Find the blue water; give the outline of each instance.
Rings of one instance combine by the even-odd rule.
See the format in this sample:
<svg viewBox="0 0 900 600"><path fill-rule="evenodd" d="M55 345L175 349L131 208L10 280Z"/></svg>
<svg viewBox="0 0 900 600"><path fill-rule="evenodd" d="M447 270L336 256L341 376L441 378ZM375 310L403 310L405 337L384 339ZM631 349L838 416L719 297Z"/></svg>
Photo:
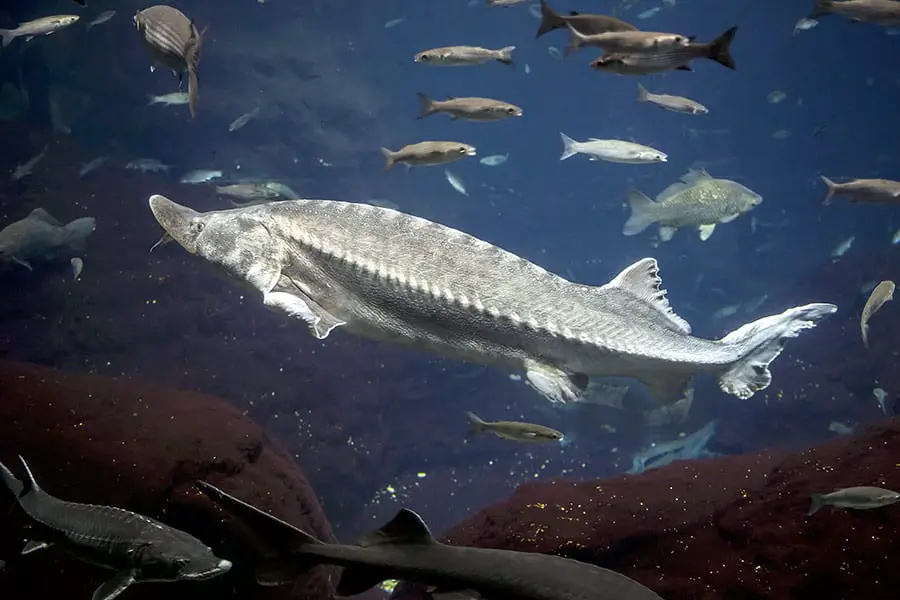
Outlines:
<svg viewBox="0 0 900 600"><path fill-rule="evenodd" d="M899 38L880 26L851 24L837 16L824 18L816 28L792 36L794 23L811 8L805 0L763 3L683 0L642 21L636 16L660 3L640 1L625 9L611 2L554 0L556 10L613 13L643 29L689 33L706 42L734 25L740 26L732 50L738 70L698 59L693 71L636 77L594 72L586 65L596 54L589 48L560 61L547 48L564 48L567 32L558 30L534 40L538 22L527 3L504 10L462 0L350 2L233 1L228 3L194 0L175 3L201 27L209 26L200 65L200 115L190 123L186 107L146 107L146 95L177 91L177 80L166 72L151 73L130 17L143 3L93 1L87 10L62 2L19 2L0 13L4 27L45 14L75 11L83 22L45 38L17 40L0 54L3 80L35 86L61 81L93 101L66 124L86 157L112 153L120 161L150 156L175 165L170 179L195 168L221 168L229 182L245 177L283 180L305 197L358 201L387 200L408 212L466 231L579 282L601 285L638 258L656 256L674 309L693 324L695 336L718 337L745 322L801 302L831 300L804 296L795 286L832 261L830 253L845 237L857 237L849 253L885 253L900 222L896 208L820 205L825 189L818 176L896 178L900 113L896 107ZM336 397L385 397L381 416L392 438L371 443L389 446L394 468L385 466L381 484L361 486L353 502L345 504L319 490L337 531L357 532L407 504L427 511L436 530L448 526L486 502L500 500L519 482L562 475L586 479L622 473L631 466L631 455L648 444L698 430L711 419L764 419L764 406L724 396L712 382L700 383L688 424L649 429L633 422L635 413L593 407L556 412L522 383L509 381L507 374L385 347L361 350L353 343L336 340L347 352L328 351L327 357L383 361L418 385L419 410L443 415L432 446L405 446L406 432L418 424L390 403L399 386L374 380L367 389L341 389L339 381L310 380ZM660 246L653 227L634 237L623 237L627 190L633 186L653 197L700 160L713 176L736 180L763 196L763 203L750 214L722 226L705 243L687 229ZM446 167L464 181L470 195L461 195L444 180L444 167L382 171L381 145L394 149L422 140L453 140L475 145L479 154ZM529 448L491 439L465 442L465 409L476 409L483 418L535 421L564 429L569 439L562 448ZM627 165L588 161L583 155L560 162L560 131L580 141L591 137L628 139L664 150L670 159L661 165ZM493 123L468 123L437 115L417 121L417 91L439 100L451 95L496 98L522 106L525 117ZM445 45L516 46L514 69L494 62L469 68L435 68L412 63L415 52ZM687 96L708 106L710 115L689 117L635 102L639 81L652 92ZM253 414L299 456L306 450L287 427L262 411ZM717 455L748 451L775 440L747 433L747 439L708 445ZM766 293L769 297L755 309L716 319L711 315L727 305L751 303ZM242 129L229 134L228 123L257 104L263 110ZM806 376L785 358L776 363L776 380ZM118 12L112 20L85 33L84 23L110 7ZM263 307L233 304L230 320L265 314ZM36 131L51 127L46 111L30 111L28 118ZM628 403L650 408L650 397L635 384ZM510 155L502 166L484 166L478 159L492 154ZM135 220L148 219L144 198L133 199ZM298 460L319 484L328 476ZM166 259L183 260L181 249L168 247ZM787 97L775 105L766 99L776 89ZM273 90L300 79L296 92ZM431 488L433 463L443 470ZM245 399L247 391L237 388L230 399ZM826 344L826 331L810 333ZM296 344L280 340L285 354ZM751 216L764 223L752 232ZM459 500L446 506L450 489ZM22 217L6 205L9 219ZM302 103L306 120L295 118ZM296 325L295 340L306 333Z"/></svg>

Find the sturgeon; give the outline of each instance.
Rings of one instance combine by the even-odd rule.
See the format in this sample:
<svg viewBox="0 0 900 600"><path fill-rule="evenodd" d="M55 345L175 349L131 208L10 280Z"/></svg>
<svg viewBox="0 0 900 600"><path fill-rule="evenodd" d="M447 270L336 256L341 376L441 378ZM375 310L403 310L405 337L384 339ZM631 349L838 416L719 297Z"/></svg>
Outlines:
<svg viewBox="0 0 900 600"><path fill-rule="evenodd" d="M655 259L646 257L629 266L604 286L590 286L568 281L519 256L453 228L395 210L364 204L326 200L293 200L227 210L198 212L157 194L149 198L150 209L164 230L188 252L195 254L261 293L264 305L306 322L314 338L326 339L337 327L365 338L405 345L465 361L525 372L527 382L554 404L578 401L592 376L624 376L644 382L660 402L673 403L682 397L690 377L701 372L714 372L723 391L745 400L771 383L769 364L782 352L785 342L837 310L834 304L816 303L795 307L744 325L718 341L692 337L690 325L670 308Z"/></svg>
<svg viewBox="0 0 900 600"><path fill-rule="evenodd" d="M25 460L20 456L27 478L23 483L4 464L0 462L0 478L14 495L31 522L30 538L21 554L29 554L55 545L87 563L116 571L115 575L95 590L91 600L113 600L135 583L148 582L204 581L227 573L233 565L230 561L216 557L210 548L194 536L142 515L115 507L71 502L58 499L40 488Z"/></svg>

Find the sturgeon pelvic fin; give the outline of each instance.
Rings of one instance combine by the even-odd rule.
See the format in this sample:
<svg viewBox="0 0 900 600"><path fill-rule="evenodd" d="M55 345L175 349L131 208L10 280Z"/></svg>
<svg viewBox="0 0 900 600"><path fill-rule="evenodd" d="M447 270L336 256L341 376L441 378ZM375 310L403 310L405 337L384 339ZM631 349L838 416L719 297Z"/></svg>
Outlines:
<svg viewBox="0 0 900 600"><path fill-rule="evenodd" d="M735 346L738 350L740 358L732 364L719 378L720 389L742 399L750 398L756 391L764 390L771 383L772 377L768 365L782 353L786 339L797 337L802 330L815 327L820 321L837 311L837 306L825 303L814 303L788 309L781 314L768 316L744 325L723 338L722 343Z"/></svg>
<svg viewBox="0 0 900 600"><path fill-rule="evenodd" d="M333 329L346 323L332 315L310 298L298 290L287 291L270 291L264 295L264 304L269 307L279 309L291 316L300 318L309 324L311 332L317 339L326 339Z"/></svg>

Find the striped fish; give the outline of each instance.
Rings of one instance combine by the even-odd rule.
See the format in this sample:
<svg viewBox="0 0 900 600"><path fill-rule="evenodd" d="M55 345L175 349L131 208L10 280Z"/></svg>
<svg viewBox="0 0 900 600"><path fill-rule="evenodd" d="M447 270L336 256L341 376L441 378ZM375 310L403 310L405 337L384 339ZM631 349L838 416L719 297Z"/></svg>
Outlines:
<svg viewBox="0 0 900 600"><path fill-rule="evenodd" d="M179 77L179 83L186 71L188 75L188 90L189 106L192 118L196 115L198 92L197 68L199 63L202 35L186 15L174 7L162 5L157 5L137 12L134 18L135 25L140 33L145 46L154 63L172 69Z"/></svg>

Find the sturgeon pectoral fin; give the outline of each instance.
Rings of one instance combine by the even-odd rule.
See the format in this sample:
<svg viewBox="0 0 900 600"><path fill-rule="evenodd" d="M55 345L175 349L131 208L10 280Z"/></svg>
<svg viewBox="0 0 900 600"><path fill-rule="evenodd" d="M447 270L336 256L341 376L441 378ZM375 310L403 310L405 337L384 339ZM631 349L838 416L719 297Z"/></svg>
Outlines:
<svg viewBox="0 0 900 600"><path fill-rule="evenodd" d="M117 597L121 594L131 585L137 580L133 571L122 571L117 573L114 577L97 588L92 596L92 600L111 600Z"/></svg>
<svg viewBox="0 0 900 600"><path fill-rule="evenodd" d="M49 548L52 544L45 542L28 541L25 545L21 553L23 555L25 555L45 549Z"/></svg>
<svg viewBox="0 0 900 600"><path fill-rule="evenodd" d="M526 383L540 393L552 403L557 404L564 404L578 401L583 395L589 383L589 376L578 373L573 374L567 373L560 369L533 361L526 361L525 365L526 373Z"/></svg>
<svg viewBox="0 0 900 600"><path fill-rule="evenodd" d="M32 266L27 261L14 257L12 257L12 261L24 267L30 271L34 270Z"/></svg>
<svg viewBox="0 0 900 600"><path fill-rule="evenodd" d="M706 241L713 233L715 229L716 225L714 223L709 225L700 225L698 228L701 241Z"/></svg>
<svg viewBox="0 0 900 600"><path fill-rule="evenodd" d="M666 226L659 226L659 237L662 242L666 242L671 240L678 228Z"/></svg>
<svg viewBox="0 0 900 600"><path fill-rule="evenodd" d="M336 318L312 300L299 291L285 292L270 291L264 295L264 305L281 310L293 317L298 317L307 322L313 335L318 339L325 339L333 329L346 323Z"/></svg>

